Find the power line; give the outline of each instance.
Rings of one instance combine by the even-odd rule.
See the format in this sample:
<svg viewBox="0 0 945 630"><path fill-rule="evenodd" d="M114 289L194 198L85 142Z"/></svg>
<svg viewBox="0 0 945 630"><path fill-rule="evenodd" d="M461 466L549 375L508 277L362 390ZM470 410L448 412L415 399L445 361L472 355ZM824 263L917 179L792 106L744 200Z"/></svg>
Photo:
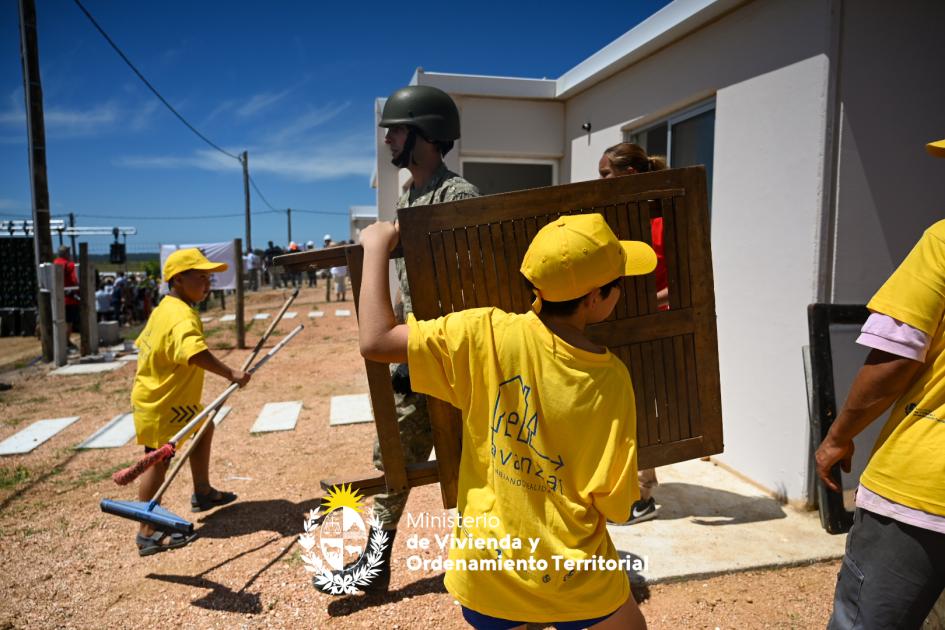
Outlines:
<svg viewBox="0 0 945 630"><path fill-rule="evenodd" d="M297 212L301 213L321 215L329 215L344 216L348 216L348 212L340 212L326 211L312 210L300 209L292 208L293 213Z"/></svg>
<svg viewBox="0 0 945 630"><path fill-rule="evenodd" d="M78 217L100 219L110 219L136 221L161 220L202 220L224 218L229 218L244 217L246 213L230 214L199 215L177 216L162 216L158 217L142 216L134 216L136 217L113 215L100 215L81 213L74 213ZM251 213L255 216L280 213L277 211L263 211Z"/></svg>
<svg viewBox="0 0 945 630"><path fill-rule="evenodd" d="M74 2L115 51L151 91L181 122L206 143L221 153L239 161L239 157L223 149L209 139L184 118L157 90L134 65L109 36L79 0L74 0Z"/></svg>
<svg viewBox="0 0 945 630"><path fill-rule="evenodd" d="M251 175L249 175L249 179L250 183L255 191L265 204L265 205L269 207L271 211L275 212L278 210L272 206L260 190ZM285 210L279 210L279 212L285 212Z"/></svg>
<svg viewBox="0 0 945 630"><path fill-rule="evenodd" d="M207 144L219 152L242 163L241 157L225 150L209 139L189 122L169 103L135 66L99 24L79 0L74 0L75 3L101 35L129 67L148 88L162 103L172 113L189 129ZM135 217L134 220L154 220L173 219L178 220L224 218L230 218L243 215L208 215L200 217L191 216L183 217ZM250 175L249 178L250 182L253 188L271 212L253 213L252 214L286 213L287 209L277 209L270 204ZM309 210L296 210L301 213L347 216L347 213ZM121 217L101 215L82 215L90 218L117 219L127 219L130 217Z"/></svg>

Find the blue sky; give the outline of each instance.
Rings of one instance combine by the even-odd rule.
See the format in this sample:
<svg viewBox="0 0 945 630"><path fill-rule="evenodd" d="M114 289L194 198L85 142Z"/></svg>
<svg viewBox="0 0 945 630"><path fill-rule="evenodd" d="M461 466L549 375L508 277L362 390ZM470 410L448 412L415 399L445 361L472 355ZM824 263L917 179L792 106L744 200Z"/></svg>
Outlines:
<svg viewBox="0 0 945 630"><path fill-rule="evenodd" d="M605 6L572 2L479 2L457 10L442 2L381 3L249 2L115 2L111 0L82 0L88 10L137 67L190 123L231 154L248 150L251 175L271 206L327 213L292 212L293 240L319 240L324 233L347 234L347 207L375 203L369 180L374 164L373 102L407 83L418 65L429 71L556 78L666 4L665 0L638 0ZM132 225L139 234L129 238L129 251L156 251L159 243L222 241L244 236L242 175L239 163L213 150L179 122L134 75L71 0L36 0L47 137L47 164L53 217L74 211L81 226ZM31 205L17 6L12 0L0 4L0 219L29 217ZM260 247L268 240L286 243L286 214L274 214L253 190L253 246ZM104 252L111 237L89 238L91 251ZM238 215L211 219L192 219L207 215Z"/></svg>

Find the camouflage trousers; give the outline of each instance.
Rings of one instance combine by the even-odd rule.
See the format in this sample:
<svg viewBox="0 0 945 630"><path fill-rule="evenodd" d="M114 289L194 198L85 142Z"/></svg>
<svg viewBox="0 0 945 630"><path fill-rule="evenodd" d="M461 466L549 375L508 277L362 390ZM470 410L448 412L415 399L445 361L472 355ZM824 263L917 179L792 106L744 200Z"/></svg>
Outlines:
<svg viewBox="0 0 945 630"><path fill-rule="evenodd" d="M413 393L406 395L395 393L395 405L401 442L404 454L405 464L421 463L427 461L432 451L433 445L432 430L425 396ZM402 492L390 492L374 496L374 511L384 529L395 529L402 516L409 494L409 490ZM374 465L379 469L383 470L379 441L375 438L373 458Z"/></svg>

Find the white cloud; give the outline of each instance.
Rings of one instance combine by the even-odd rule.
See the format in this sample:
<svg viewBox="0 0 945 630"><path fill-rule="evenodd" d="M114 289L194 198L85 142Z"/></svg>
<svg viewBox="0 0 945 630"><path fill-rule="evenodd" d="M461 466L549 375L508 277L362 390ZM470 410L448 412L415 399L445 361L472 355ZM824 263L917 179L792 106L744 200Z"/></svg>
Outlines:
<svg viewBox="0 0 945 630"><path fill-rule="evenodd" d="M350 101L339 105L331 103L318 108L312 109L284 127L267 136L269 144L280 145L287 142L297 141L302 134L323 124L334 118L349 106Z"/></svg>
<svg viewBox="0 0 945 630"><path fill-rule="evenodd" d="M349 176L370 176L374 167L373 143L371 137L347 136L330 139L323 138L304 148L250 148L248 153L251 173L268 173L301 182L309 182L333 179ZM241 166L237 161L212 150L197 150L192 155L176 156L125 156L115 161L115 165L133 168L176 169L187 168L196 168L208 171L240 170ZM236 154L239 149L227 149Z"/></svg>
<svg viewBox="0 0 945 630"><path fill-rule="evenodd" d="M264 92L251 97L249 101L236 109L236 114L241 117L246 118L254 115L280 101L291 92L293 88L289 88L281 92L275 93Z"/></svg>
<svg viewBox="0 0 945 630"><path fill-rule="evenodd" d="M51 137L64 137L87 136L109 128L120 119L120 108L113 102L109 101L87 109L71 109L54 105L44 107L43 117L47 135ZM25 130L26 117L21 90L16 90L9 96L10 108L0 112L0 126L19 126ZM4 137L0 142L18 141L10 137Z"/></svg>

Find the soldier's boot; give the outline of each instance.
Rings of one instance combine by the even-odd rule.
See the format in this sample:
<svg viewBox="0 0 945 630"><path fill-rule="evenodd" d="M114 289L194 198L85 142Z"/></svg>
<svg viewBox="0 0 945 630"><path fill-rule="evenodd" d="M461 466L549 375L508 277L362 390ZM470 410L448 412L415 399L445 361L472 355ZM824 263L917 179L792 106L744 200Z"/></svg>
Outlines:
<svg viewBox="0 0 945 630"><path fill-rule="evenodd" d="M379 571L377 575L371 579L369 583L363 586L359 585L358 588L366 593L375 594L385 593L389 590L389 586L391 577L391 560L393 545L396 534L396 529L384 530L388 534L388 539L384 547L381 552L381 560L380 565L376 567ZM345 567L345 570L354 573L358 568L366 563L367 553L363 553L356 561ZM367 534L370 546L371 535L374 529L369 527Z"/></svg>

